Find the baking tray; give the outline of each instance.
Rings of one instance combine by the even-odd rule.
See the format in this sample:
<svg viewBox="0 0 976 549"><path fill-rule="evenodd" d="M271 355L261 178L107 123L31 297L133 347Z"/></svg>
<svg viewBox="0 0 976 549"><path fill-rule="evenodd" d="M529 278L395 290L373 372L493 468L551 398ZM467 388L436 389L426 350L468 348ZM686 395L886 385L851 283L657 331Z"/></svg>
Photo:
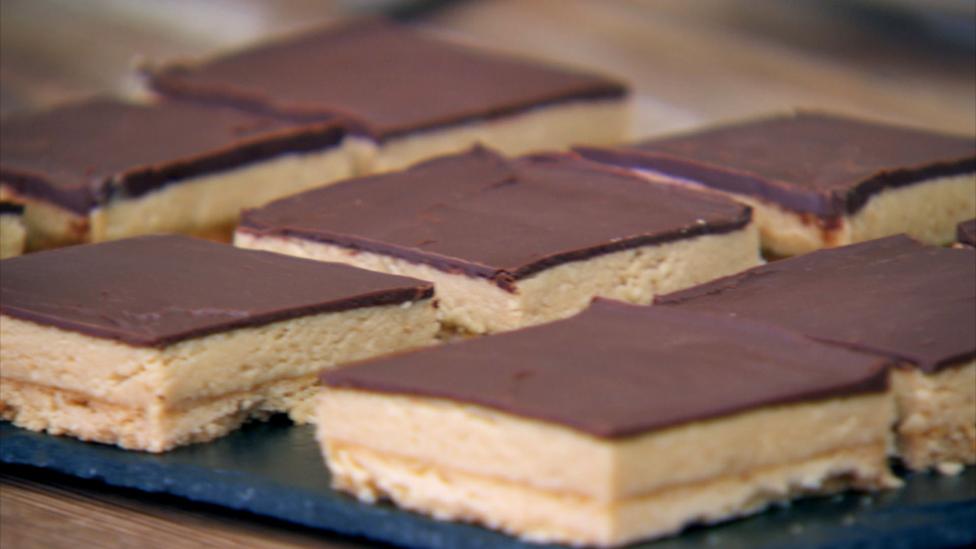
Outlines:
<svg viewBox="0 0 976 549"><path fill-rule="evenodd" d="M471 525L441 522L385 504L367 505L332 490L311 426L294 426L285 418L275 418L265 423L253 423L217 441L180 448L164 455L127 452L114 447L31 432L0 421L0 462L32 466L128 488L166 494L348 535L409 547L441 549L538 549L545 546L522 543L511 537ZM948 477L926 474L908 475L904 489L874 495L848 494L807 499L751 517L711 527L695 527L677 537L633 546L660 549L712 546L733 548L778 547L955 547L976 544L976 468L970 467L958 476Z"/></svg>

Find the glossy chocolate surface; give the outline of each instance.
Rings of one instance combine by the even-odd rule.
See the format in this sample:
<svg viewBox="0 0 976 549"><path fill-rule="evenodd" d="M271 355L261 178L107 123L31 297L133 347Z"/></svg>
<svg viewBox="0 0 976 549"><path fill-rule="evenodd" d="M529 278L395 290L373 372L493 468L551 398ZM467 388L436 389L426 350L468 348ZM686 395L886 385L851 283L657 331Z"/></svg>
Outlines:
<svg viewBox="0 0 976 549"><path fill-rule="evenodd" d="M42 252L0 261L0 314L138 346L159 347L212 333L318 313L406 302L433 296L432 285L417 280L264 252L250 251L184 236L148 236Z"/></svg>
<svg viewBox="0 0 976 549"><path fill-rule="evenodd" d="M561 101L622 98L627 92L622 84L606 78L469 48L380 20L368 20L326 28L223 56L198 65L180 65L163 68L150 75L153 88L164 94L296 117L343 114L363 122L374 137L381 139L409 132L500 116Z"/></svg>
<svg viewBox="0 0 976 549"><path fill-rule="evenodd" d="M655 298L655 304L676 306L687 310L712 312L773 323L826 342L882 354L914 364L926 372L976 359L976 251L926 246L903 235L817 252L771 263L686 290Z"/></svg>

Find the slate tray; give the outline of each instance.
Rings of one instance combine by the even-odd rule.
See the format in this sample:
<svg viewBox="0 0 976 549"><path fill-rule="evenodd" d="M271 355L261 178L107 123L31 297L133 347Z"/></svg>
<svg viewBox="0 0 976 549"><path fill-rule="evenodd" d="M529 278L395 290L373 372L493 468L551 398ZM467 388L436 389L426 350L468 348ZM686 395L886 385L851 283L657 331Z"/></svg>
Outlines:
<svg viewBox="0 0 976 549"><path fill-rule="evenodd" d="M328 473L323 466L311 426L294 427L284 418L253 424L218 441L186 447L161 455L122 451L114 447L35 433L0 422L0 462L40 467L117 486L173 495L313 527L408 547L443 549L538 549L543 546L520 543L513 538L474 526L441 522L385 505L366 505L330 489ZM709 528L694 528L677 537L634 547L666 549L707 546L736 548L773 547L954 547L976 544L976 468L971 467L955 478L924 474L909 475L903 489L878 495L851 494L808 499L752 517Z"/></svg>

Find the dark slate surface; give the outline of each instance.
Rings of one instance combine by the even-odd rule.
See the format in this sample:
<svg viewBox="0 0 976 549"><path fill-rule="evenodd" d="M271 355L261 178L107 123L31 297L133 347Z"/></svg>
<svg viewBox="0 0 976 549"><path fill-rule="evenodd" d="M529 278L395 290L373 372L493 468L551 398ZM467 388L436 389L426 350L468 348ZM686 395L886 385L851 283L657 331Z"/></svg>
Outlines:
<svg viewBox="0 0 976 549"><path fill-rule="evenodd" d="M50 469L78 477L101 480L107 484L172 495L345 534L412 547L441 549L540 548L475 526L441 522L385 505L370 506L332 491L310 427L292 427L286 419L275 419L268 423L253 424L214 443L191 446L160 455L127 452L107 446L29 432L0 422L0 462ZM852 494L808 499L752 517L709 528L695 527L678 537L635 546L662 549L708 546L733 548L774 547L810 548L815 547L885 548L954 547L976 544L976 468L969 468L957 477L917 474L908 477L904 489L877 495Z"/></svg>

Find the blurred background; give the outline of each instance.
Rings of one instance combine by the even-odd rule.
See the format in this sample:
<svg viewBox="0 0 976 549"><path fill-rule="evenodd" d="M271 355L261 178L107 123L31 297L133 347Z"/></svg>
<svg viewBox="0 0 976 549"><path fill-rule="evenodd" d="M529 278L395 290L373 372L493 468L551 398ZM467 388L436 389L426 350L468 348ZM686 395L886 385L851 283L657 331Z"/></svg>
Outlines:
<svg viewBox="0 0 976 549"><path fill-rule="evenodd" d="M0 0L0 116L36 109L98 93L133 94L140 88L132 69L141 62L196 58L243 46L266 37L365 14L383 13L447 37L520 55L598 70L631 82L636 93L638 134L645 136L792 107L815 107L976 135L976 0L357 0Z"/></svg>

